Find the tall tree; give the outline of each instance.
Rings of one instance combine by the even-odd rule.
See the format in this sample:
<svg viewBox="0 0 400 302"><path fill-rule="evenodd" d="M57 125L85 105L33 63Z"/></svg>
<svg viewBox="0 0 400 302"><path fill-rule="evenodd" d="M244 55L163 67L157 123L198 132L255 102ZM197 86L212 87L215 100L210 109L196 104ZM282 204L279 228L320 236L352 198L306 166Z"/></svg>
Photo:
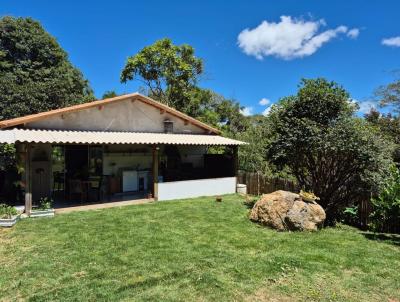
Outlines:
<svg viewBox="0 0 400 302"><path fill-rule="evenodd" d="M384 85L378 88L375 93L381 105L382 106L393 105L396 111L400 113L400 79L398 79L393 82L386 85Z"/></svg>
<svg viewBox="0 0 400 302"><path fill-rule="evenodd" d="M268 157L276 165L289 167L301 186L308 190L312 191L321 198L320 202L327 214L327 224L333 224L339 212L346 206L363 198L371 191L377 192L388 174L392 161L391 157L392 145L380 135L376 128L361 119L353 117L355 107L349 100L349 94L340 86L333 82L329 82L323 79L303 80L297 94L283 99L272 110L270 114L272 139L268 149Z"/></svg>
<svg viewBox="0 0 400 302"><path fill-rule="evenodd" d="M400 116L394 116L390 113L386 114L382 114L375 109L371 109L371 111L365 115L365 119L371 124L378 127L379 131L395 144L395 148L393 156L395 161L398 166L400 166Z"/></svg>
<svg viewBox="0 0 400 302"><path fill-rule="evenodd" d="M196 86L199 78L203 71L203 67L202 60L194 55L194 48L185 44L178 46L173 44L171 40L166 38L157 41L152 45L143 48L140 52L133 56L128 58L127 62L121 74L121 82L125 83L131 80L139 80L145 85L148 90L148 94L155 99L186 113L191 115L193 109L190 101L193 90Z"/></svg>
<svg viewBox="0 0 400 302"><path fill-rule="evenodd" d="M52 36L44 30L40 23L30 18L16 18L7 16L0 19L0 120L13 118L25 115L85 102L94 98L88 83L83 77L80 71L69 62L67 54Z"/></svg>

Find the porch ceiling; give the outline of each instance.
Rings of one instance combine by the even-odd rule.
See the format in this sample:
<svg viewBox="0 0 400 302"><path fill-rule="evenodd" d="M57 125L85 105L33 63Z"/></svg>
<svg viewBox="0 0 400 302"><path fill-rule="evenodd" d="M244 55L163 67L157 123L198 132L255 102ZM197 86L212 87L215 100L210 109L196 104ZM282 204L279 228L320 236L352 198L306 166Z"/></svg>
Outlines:
<svg viewBox="0 0 400 302"><path fill-rule="evenodd" d="M152 144L195 145L241 145L247 143L216 135L182 134L148 133L130 132L82 131L37 130L31 129L10 129L10 130L0 130L0 143L14 143L18 142L37 143L70 144Z"/></svg>

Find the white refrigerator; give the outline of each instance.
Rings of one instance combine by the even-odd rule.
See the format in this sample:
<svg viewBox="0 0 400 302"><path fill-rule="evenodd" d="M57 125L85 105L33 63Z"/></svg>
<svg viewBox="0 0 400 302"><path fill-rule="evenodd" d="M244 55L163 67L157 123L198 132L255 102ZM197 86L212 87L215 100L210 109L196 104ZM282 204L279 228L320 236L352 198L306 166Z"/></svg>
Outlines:
<svg viewBox="0 0 400 302"><path fill-rule="evenodd" d="M133 170L127 170L123 172L122 182L123 192L138 191L138 175L137 171Z"/></svg>

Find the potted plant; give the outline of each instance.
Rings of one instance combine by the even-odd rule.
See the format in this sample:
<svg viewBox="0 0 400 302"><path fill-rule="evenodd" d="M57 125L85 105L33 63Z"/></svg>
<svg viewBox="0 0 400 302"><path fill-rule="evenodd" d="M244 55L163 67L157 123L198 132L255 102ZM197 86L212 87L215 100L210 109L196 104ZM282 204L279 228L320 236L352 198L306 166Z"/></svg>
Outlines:
<svg viewBox="0 0 400 302"><path fill-rule="evenodd" d="M20 215L16 209L14 207L3 204L0 204L0 226L5 227L11 227L19 220L20 216Z"/></svg>
<svg viewBox="0 0 400 302"><path fill-rule="evenodd" d="M53 217L55 213L54 209L52 207L52 203L53 203L52 199L48 198L49 197L44 197L39 200L39 206L33 208L30 214L30 217Z"/></svg>

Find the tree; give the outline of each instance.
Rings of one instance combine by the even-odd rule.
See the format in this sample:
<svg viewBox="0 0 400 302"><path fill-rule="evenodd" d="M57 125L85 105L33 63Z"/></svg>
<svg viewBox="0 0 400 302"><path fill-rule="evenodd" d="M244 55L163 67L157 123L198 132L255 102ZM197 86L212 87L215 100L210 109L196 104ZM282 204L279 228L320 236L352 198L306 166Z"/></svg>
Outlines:
<svg viewBox="0 0 400 302"><path fill-rule="evenodd" d="M147 87L149 95L157 100L188 114L192 115L192 104L190 100L193 91L196 87L198 81L198 77L202 74L203 70L202 60L194 55L194 48L186 44L178 46L173 44L171 40L166 38L157 41L152 45L145 47L137 54L128 58L127 62L121 74L121 82L125 83L133 79L140 80Z"/></svg>
<svg viewBox="0 0 400 302"><path fill-rule="evenodd" d="M395 162L400 165L400 116L394 116L390 113L386 114L380 114L376 109L371 109L371 111L365 115L365 119L371 124L378 127L379 131L395 144L395 148L393 156Z"/></svg>
<svg viewBox="0 0 400 302"><path fill-rule="evenodd" d="M325 209L327 216L326 224L334 224L337 216L344 207L363 198L371 192L378 192L389 172L389 168L392 163L391 155L392 145L372 126L362 119L353 117L355 106L349 101L349 94L338 84L321 79L302 80L298 93L293 96L282 99L270 112L272 138L266 155L272 162L280 167L287 166L304 189L314 192L320 199L320 203Z"/></svg>
<svg viewBox="0 0 400 302"><path fill-rule="evenodd" d="M102 97L102 99L111 98L118 96L118 95L114 90L110 90L105 92L104 93Z"/></svg>
<svg viewBox="0 0 400 302"><path fill-rule="evenodd" d="M240 111L242 108L236 100L232 99L228 99L223 96L208 89L195 88L192 92L190 99L192 116L206 123L221 129L226 135L235 135L236 133L245 131L250 126L249 119L243 115Z"/></svg>
<svg viewBox="0 0 400 302"><path fill-rule="evenodd" d="M265 156L271 135L269 132L270 128L265 117L261 116L256 116L252 117L246 117L248 121L249 125L245 131L234 133L233 137L248 143L248 145L244 145L239 148L239 167L241 170L253 172L258 172L264 175L271 175L270 166Z"/></svg>
<svg viewBox="0 0 400 302"><path fill-rule="evenodd" d="M387 181L384 185L383 189L377 197L372 199L373 211L371 215L371 226L374 231L379 232L400 232L400 172L398 168L393 166L391 170L391 174Z"/></svg>
<svg viewBox="0 0 400 302"><path fill-rule="evenodd" d="M398 79L393 82L386 85L384 85L378 88L375 92L375 94L380 102L381 106L393 105L395 109L399 112L400 110L400 79Z"/></svg>
<svg viewBox="0 0 400 302"><path fill-rule="evenodd" d="M79 70L70 63L67 55L54 38L44 30L40 23L30 18L24 18L2 17L0 21L0 119L8 119L67 106L84 102L94 98L91 89Z"/></svg>

